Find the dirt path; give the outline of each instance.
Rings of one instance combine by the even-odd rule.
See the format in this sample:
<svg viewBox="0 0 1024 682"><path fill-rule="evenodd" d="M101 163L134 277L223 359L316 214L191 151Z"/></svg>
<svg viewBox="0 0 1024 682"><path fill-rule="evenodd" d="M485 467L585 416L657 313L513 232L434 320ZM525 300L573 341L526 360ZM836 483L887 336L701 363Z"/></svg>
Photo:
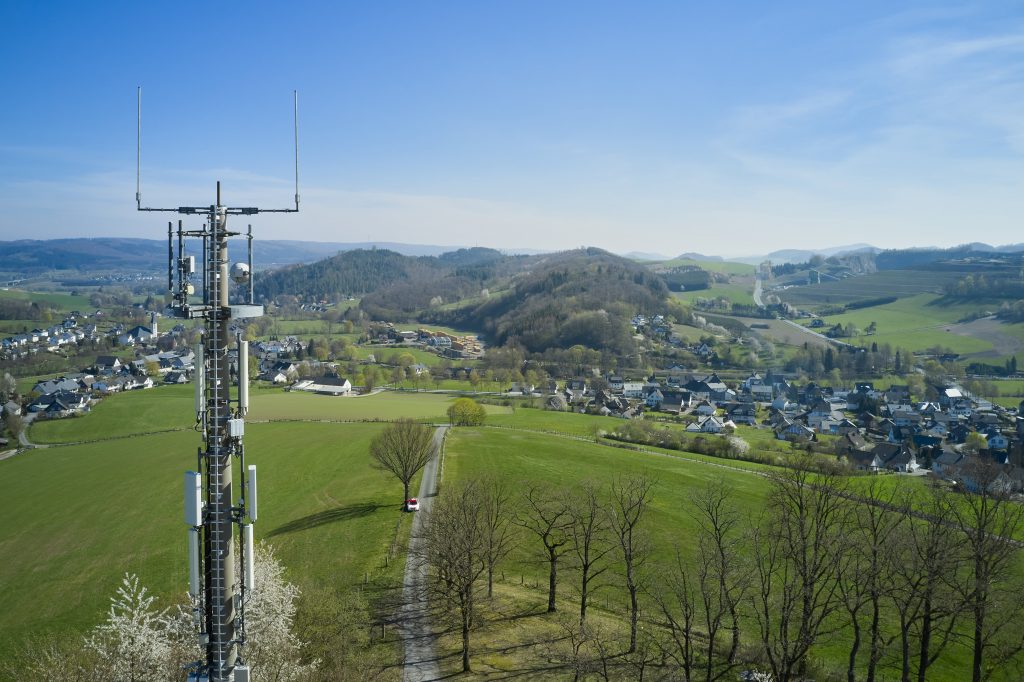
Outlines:
<svg viewBox="0 0 1024 682"><path fill-rule="evenodd" d="M425 588L428 568L423 560L422 530L429 517L433 500L437 492L437 482L444 437L447 427L438 427L434 434L433 441L434 455L424 469L418 496L420 511L416 512L413 522L403 582L403 602L399 622L399 631L402 637L404 650L402 678L404 682L422 682L439 679L441 675L438 665Z"/></svg>

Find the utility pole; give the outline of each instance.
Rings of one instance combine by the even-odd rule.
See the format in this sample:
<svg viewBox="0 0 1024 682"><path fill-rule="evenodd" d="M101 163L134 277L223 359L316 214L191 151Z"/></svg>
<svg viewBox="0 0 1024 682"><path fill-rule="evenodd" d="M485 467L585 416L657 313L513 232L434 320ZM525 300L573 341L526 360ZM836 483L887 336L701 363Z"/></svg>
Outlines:
<svg viewBox="0 0 1024 682"><path fill-rule="evenodd" d="M175 208L154 208L142 206L141 181L141 87L138 92L137 211L169 212L204 218L202 229L185 230L180 219L176 230L168 222L168 307L176 318L202 320L204 324L202 340L196 347L194 369L196 426L204 441L197 454L197 470L184 474L185 521L189 535L189 588L199 643L206 649L206 659L190 665L189 680L196 682L249 682L251 669L245 664L245 605L253 585L253 522L257 520L256 466L245 466L244 434L245 416L248 409L248 341L239 333L231 339L230 321L262 316L264 307L253 302L251 224L246 234L228 231L228 215L254 215L260 213L294 213L299 211L297 97L295 92L295 185L294 208L274 209L224 206L219 180L216 187L216 202L208 206L183 206ZM242 235L248 239L248 260L229 266L228 239ZM202 240L198 274L195 257L185 254L185 238ZM237 350L237 382L232 390L230 347L234 339ZM236 524L242 571L236 576ZM239 291L235 295L246 303L231 305L231 281ZM201 274L201 300L192 280ZM238 497L234 486L236 462L239 476ZM173 245L177 235L177 256Z"/></svg>

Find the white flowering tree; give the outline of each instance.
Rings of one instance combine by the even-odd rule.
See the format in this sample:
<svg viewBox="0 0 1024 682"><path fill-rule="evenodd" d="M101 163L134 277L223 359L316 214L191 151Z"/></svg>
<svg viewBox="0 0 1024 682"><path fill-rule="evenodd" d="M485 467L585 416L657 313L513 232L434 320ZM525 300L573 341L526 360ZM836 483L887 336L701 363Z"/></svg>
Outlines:
<svg viewBox="0 0 1024 682"><path fill-rule="evenodd" d="M43 646L33 656L34 662L25 673L26 680L106 680L110 682L175 682L184 679L187 664L201 659L206 655L198 645L190 603L163 609L157 607L156 600L140 582L137 576L126 574L114 596L105 622L97 626L86 636L80 649ZM293 631L299 589L284 578L284 570L267 544L256 546L254 561L254 589L249 593L245 609L247 644L241 654L251 669L253 682L299 682L311 678L317 671L318 661L302 662L303 643Z"/></svg>
<svg viewBox="0 0 1024 682"><path fill-rule="evenodd" d="M105 664L111 680L130 682L168 679L173 663L173 647L167 636L168 617L166 611L155 609L155 596L149 595L136 576L125 574L120 587L112 598L106 622L96 627L85 639L85 647L96 654L98 660Z"/></svg>

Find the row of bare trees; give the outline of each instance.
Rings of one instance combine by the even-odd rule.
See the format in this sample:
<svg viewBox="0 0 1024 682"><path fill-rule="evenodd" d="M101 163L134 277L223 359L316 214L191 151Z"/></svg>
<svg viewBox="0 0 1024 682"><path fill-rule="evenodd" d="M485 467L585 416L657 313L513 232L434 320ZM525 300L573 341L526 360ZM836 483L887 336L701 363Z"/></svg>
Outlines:
<svg viewBox="0 0 1024 682"><path fill-rule="evenodd" d="M567 493L542 485L526 485L518 495L501 480L490 478L470 480L452 488L437 500L426 528L425 557L431 567L431 586L436 598L456 609L462 636L462 670L470 671L470 637L476 613L476 595L485 589L488 600L492 597L495 569L515 548L532 538L549 569L547 611L557 611L558 569L565 555L571 555L578 582L580 628L586 624L588 606L592 603L596 583L609 568L621 569L630 606L630 652L636 649L640 607L641 575L650 553L650 545L640 525L649 504L653 480L643 476L618 479L610 485L610 504L596 485L589 482Z"/></svg>
<svg viewBox="0 0 1024 682"><path fill-rule="evenodd" d="M765 510L752 519L739 514L736 494L721 484L698 492L691 503L699 532L652 592L672 647L667 651L683 672L683 679L713 681L733 673L739 666L763 665L780 681L818 677L823 671L810 671L812 648L824 644L847 647L846 679L871 681L896 674L905 682L927 680L929 668L953 646L965 647L971 654L970 680L980 682L1019 658L1024 646L1024 632L1008 626L1024 603L1016 535L1021 528L1022 508L999 489L997 470L983 466L973 473L974 493L958 494L893 478L852 478L804 466L773 474Z"/></svg>
<svg viewBox="0 0 1024 682"><path fill-rule="evenodd" d="M1012 624L1024 604L1024 594L1017 536L1021 530L1022 507L1001 492L998 469L981 467L971 475L973 493L958 493L894 477L858 478L813 466L809 458L804 465L771 474L767 498L746 499L721 481L680 496L693 524L675 534L677 547L655 547L650 540L653 479L647 476L621 477L604 486L586 481L568 491L529 482L514 489L495 479L472 480L454 487L439 498L427 530L433 588L460 618L463 670L470 670L470 641L480 597L492 594L496 567L515 550L518 558L537 557L547 566L547 612L555 612L565 600L557 595L566 571L578 609L569 637L577 654L588 633L588 610L600 590L616 589L628 610L628 639L624 626L618 651L603 644L601 650L625 663L649 648L656 669L673 679L713 681L733 678L740 670L763 669L777 682L839 675L838 664L821 664L815 648L844 649L846 679L927 681L931 667L957 647L970 655L970 680L980 682L1020 660L1024 645L1024 629ZM638 629L648 640L638 642Z"/></svg>

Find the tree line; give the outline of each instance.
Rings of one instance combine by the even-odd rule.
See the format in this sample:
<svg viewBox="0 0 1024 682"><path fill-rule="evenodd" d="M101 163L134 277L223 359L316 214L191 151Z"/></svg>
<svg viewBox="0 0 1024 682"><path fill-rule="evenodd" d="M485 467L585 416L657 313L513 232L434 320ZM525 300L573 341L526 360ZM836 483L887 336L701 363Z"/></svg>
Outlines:
<svg viewBox="0 0 1024 682"><path fill-rule="evenodd" d="M658 547L653 540L652 500L659 483L648 474L622 475L605 484L585 480L568 490L530 480L514 486L493 477L474 478L446 488L437 501L424 536L434 598L460 632L462 669L472 669L474 633L493 592L495 572L513 557L546 566L546 611L553 615L571 606L572 615L555 615L562 630L559 661L577 679L675 679L711 682L757 671L779 682L807 679L926 681L938 663L947 671L966 657L958 679L1007 679L1005 672L1021 665L1024 632L1013 624L1024 602L1024 580L1020 568L1021 506L1003 494L997 470L980 464L970 471L973 492L959 493L885 477L851 477L807 458L794 467L769 473L766 502L755 512L744 513L739 491L718 480L681 496L692 531L676 535L674 547ZM621 619L605 611L597 622L591 616L596 594L617 591L616 603L624 605ZM607 629L609 616L617 623L617 632ZM824 647L840 656L823 659Z"/></svg>

